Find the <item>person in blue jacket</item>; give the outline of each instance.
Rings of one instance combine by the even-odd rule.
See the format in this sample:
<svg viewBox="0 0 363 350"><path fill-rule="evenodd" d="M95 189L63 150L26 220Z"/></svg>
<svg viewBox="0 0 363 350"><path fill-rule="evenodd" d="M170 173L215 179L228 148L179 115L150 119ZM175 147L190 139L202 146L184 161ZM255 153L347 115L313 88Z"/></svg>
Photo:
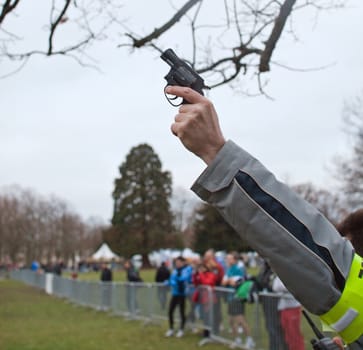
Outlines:
<svg viewBox="0 0 363 350"><path fill-rule="evenodd" d="M184 257L180 256L175 259L175 268L172 272L170 277L167 283L170 285L171 289L172 296L170 301L168 313L169 321L169 329L164 336L169 337L174 335L174 312L177 306L179 306L180 316L180 327L178 331L175 335L178 337L182 337L184 334L184 329L186 317L185 316L185 303L188 285L191 280L191 270Z"/></svg>

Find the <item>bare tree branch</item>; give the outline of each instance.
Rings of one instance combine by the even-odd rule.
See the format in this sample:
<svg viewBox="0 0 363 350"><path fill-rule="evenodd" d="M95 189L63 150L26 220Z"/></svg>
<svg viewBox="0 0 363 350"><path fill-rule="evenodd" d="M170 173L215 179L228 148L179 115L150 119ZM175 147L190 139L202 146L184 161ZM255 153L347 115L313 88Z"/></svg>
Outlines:
<svg viewBox="0 0 363 350"><path fill-rule="evenodd" d="M4 79L11 76L16 74L21 71L28 62L29 57L26 57L16 69L12 71L7 73L7 74L0 76L0 79Z"/></svg>
<svg viewBox="0 0 363 350"><path fill-rule="evenodd" d="M14 0L12 3L12 0L6 0L2 8L0 15L0 23L1 25L7 15L14 10L19 3L20 0Z"/></svg>
<svg viewBox="0 0 363 350"><path fill-rule="evenodd" d="M318 11L336 7L341 4L341 0L317 0L313 2L309 0L261 0L257 1L245 0L224 0L219 9L225 13L224 19L213 21L208 17L202 15L207 13L210 17L209 10L202 13L200 5L189 24L191 35L190 45L192 54L190 59L184 59L190 63L198 73L209 73L211 78L215 80L214 84L208 83L212 88L231 82L240 75L250 73L257 78L257 87L259 91L268 96L263 90L259 73L270 71L271 58L278 42L280 40L288 19L296 9L300 10L309 6ZM134 48L151 47L161 52L161 37L183 17L189 17L187 11L199 1L188 1L182 9L176 10L176 14L165 24L152 31L149 35L143 37L130 30L126 35L133 41L119 46L130 46ZM200 52L204 52L204 58L201 58ZM208 39L203 45L202 39ZM287 34L295 35L292 31ZM323 69L319 67L314 70Z"/></svg>
<svg viewBox="0 0 363 350"><path fill-rule="evenodd" d="M261 56L260 60L259 71L264 72L269 71L270 68L269 63L277 42L281 35L288 17L291 13L296 0L286 0L281 7L280 12L278 16L275 21L275 24L271 32L270 36L265 45L265 48Z"/></svg>
<svg viewBox="0 0 363 350"><path fill-rule="evenodd" d="M78 50L89 43L94 37L91 34L90 36L72 46L67 47L61 50L53 51L51 53L52 56L61 55L67 55L71 56L71 53ZM45 51L37 50L33 50L28 52L15 54L9 52L6 56L13 60L19 60L28 59L32 56L37 55L50 56L49 52ZM86 64L85 64L76 56L72 56L80 65L87 67L91 67L96 68L96 67Z"/></svg>
<svg viewBox="0 0 363 350"><path fill-rule="evenodd" d="M89 54L91 46L97 41L106 40L107 38L106 34L114 24L120 25L118 18L120 18L119 13L122 7L117 0L83 0L81 4L75 0L52 0L51 4L47 10L49 14L49 25L44 25L44 22L27 24L32 30L42 27L46 29L45 35L43 31L37 33L36 39L32 38L32 41L36 42L30 49L27 44L30 30L24 29L21 33L22 27L18 25L17 30L20 34L11 32L0 25L0 60L10 62L9 68L6 71L1 73L0 79L10 76L18 72L30 61L29 58L35 55L52 56L60 55L69 57L75 60L82 66L100 70L94 63L95 61ZM64 35L58 37L56 34L61 29L61 25L68 26L64 32ZM70 28L75 31L73 36L69 36ZM6 3L3 7L3 14L5 5L9 4L9 0L6 0ZM13 64L14 61L21 61L20 64ZM61 2L61 7L55 6ZM22 50L23 44L26 49ZM37 5L41 8L43 5Z"/></svg>
<svg viewBox="0 0 363 350"><path fill-rule="evenodd" d="M154 30L153 32L146 36L140 39L137 39L130 34L126 34L132 39L133 43L132 46L135 48L139 48L145 45L151 41L158 38L178 22L192 7L203 0L190 0L179 10L178 10L170 20L160 27Z"/></svg>
<svg viewBox="0 0 363 350"><path fill-rule="evenodd" d="M315 13L343 6L344 0L228 0L209 3L205 6L203 0L184 0L184 5L179 8L172 7L172 15L165 23L157 24L150 28L147 35L139 35L134 29L126 26L119 12L126 13L127 7L120 5L120 0L51 0L51 6L46 8L50 16L46 32L39 33L37 38L39 42L29 48L28 41L29 33L33 33L32 29L20 31L23 26L5 28L1 23L7 15L17 7L18 12L20 0L0 0L3 4L0 10L0 59L6 61L26 61L33 55L43 55L47 56L60 55L69 56L84 66L88 64L90 48L96 41L113 40L112 34L119 36L119 27L125 31L122 41L117 47L126 46L132 49L146 47L162 53L164 45L163 37L177 26L184 26L184 32L189 38L188 57L183 57L200 73L208 73L214 84L207 84L214 87L229 83L240 76L246 79L251 78L256 79L255 90L261 92L262 86L259 74L270 70L271 64L280 64L272 61L272 55L283 32L297 39L293 30L293 20L292 15L307 7L312 8ZM8 68L10 75L18 71L21 66ZM74 37L69 35L71 30L76 29ZM35 29L45 27L43 22L40 27L37 23ZM64 25L64 31L59 32L61 25ZM17 28L17 32L13 33L11 28ZM288 65L294 66L293 62Z"/></svg>
<svg viewBox="0 0 363 350"><path fill-rule="evenodd" d="M54 22L51 23L50 32L48 41L49 43L48 52L47 54L48 56L52 54L53 48L53 38L57 27L61 22L64 17L67 10L71 2L71 0L65 0L65 3L63 8Z"/></svg>

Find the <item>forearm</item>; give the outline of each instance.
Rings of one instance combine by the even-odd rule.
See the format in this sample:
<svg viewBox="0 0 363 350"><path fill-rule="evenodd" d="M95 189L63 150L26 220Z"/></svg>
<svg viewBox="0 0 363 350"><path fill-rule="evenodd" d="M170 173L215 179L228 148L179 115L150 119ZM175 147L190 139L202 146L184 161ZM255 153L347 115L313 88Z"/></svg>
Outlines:
<svg viewBox="0 0 363 350"><path fill-rule="evenodd" d="M333 226L315 209L286 186L278 181L262 164L229 140L223 147L214 160L191 188L203 199L215 206L248 244L267 260L289 290L307 309L316 314L321 314L329 310L340 297L350 266L353 254L353 250L350 243L342 239Z"/></svg>

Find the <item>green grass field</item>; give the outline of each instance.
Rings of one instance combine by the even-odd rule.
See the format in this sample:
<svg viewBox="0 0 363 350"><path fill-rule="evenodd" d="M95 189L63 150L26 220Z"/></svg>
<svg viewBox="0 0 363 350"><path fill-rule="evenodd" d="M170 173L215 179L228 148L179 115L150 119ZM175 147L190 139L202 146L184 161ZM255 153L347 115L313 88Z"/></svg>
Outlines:
<svg viewBox="0 0 363 350"><path fill-rule="evenodd" d="M11 280L0 280L0 350L53 350L120 349L125 350L132 349L161 350L173 348L173 350L197 349L200 335L188 333L181 339L171 338L165 338L164 333L167 328L167 324L150 324L146 325L141 321L131 321L92 309L74 305L62 299L47 295L42 291ZM312 336L312 331L303 318L302 323L302 330L305 337L305 348L310 350L309 340ZM267 348L268 338L261 319L261 331L259 342L260 346ZM155 270L143 270L141 274L145 282L153 282ZM79 275L79 279L92 280L99 280L99 273L88 273ZM246 315L248 319L253 320L254 304L247 304ZM124 281L125 271L115 272L114 281ZM210 344L202 348L213 348L226 349L226 345L216 344ZM227 316L223 323L228 327Z"/></svg>
<svg viewBox="0 0 363 350"><path fill-rule="evenodd" d="M4 280L0 282L0 350L118 350L133 350L137 349L154 350L166 350L171 348L175 350L197 349L198 335L187 334L184 338L180 339L163 337L167 325L145 325L140 321L130 321L91 309L75 306L63 300L46 295L44 292L15 281ZM222 349L222 345L212 345L208 347L216 346Z"/></svg>

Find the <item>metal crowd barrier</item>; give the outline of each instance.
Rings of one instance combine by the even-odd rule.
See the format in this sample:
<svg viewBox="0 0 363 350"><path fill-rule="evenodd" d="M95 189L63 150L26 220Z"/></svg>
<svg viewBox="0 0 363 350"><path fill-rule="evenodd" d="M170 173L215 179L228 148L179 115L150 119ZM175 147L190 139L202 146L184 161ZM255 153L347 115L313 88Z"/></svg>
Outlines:
<svg viewBox="0 0 363 350"><path fill-rule="evenodd" d="M8 275L8 271L7 268L3 267L0 267L0 280L7 278L9 274Z"/></svg>
<svg viewBox="0 0 363 350"><path fill-rule="evenodd" d="M253 344L250 348L272 350L295 350L288 347L281 325L277 305L280 298L285 296L274 293L259 293L257 300L253 303L243 302L235 297L235 293L233 289L219 287L199 286L196 293L192 287L191 292L187 297L186 310L187 322L186 327L201 333L206 329L211 337L205 339L201 338L200 345L213 341L227 344L232 347L245 349L247 338L251 337ZM98 310L107 311L130 319L141 320L148 322L162 322L166 329L170 291L169 287L159 283L139 283L84 281L76 279L66 278L51 274L42 274L27 270L15 270L10 273L10 278L24 282L38 288L43 289L48 293L68 300L73 303ZM304 340L306 349L310 348L309 341L313 335L309 328L304 326ZM176 320L175 325L179 326L178 313L176 309L175 316ZM302 317L301 324L306 323Z"/></svg>

